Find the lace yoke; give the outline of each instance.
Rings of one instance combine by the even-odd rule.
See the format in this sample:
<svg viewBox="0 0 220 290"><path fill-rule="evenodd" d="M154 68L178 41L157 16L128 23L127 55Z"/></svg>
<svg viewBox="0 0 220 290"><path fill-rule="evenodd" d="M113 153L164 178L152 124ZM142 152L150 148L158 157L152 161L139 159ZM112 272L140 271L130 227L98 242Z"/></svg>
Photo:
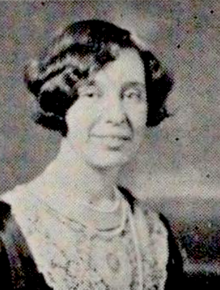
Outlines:
<svg viewBox="0 0 220 290"><path fill-rule="evenodd" d="M24 234L39 270L43 274L48 285L55 290L117 290L121 289L130 290L139 290L140 274L138 270L137 254L128 214L127 215L124 229L118 234L113 236L100 234L89 236L87 231L80 225L76 222L69 223L64 219L58 218L54 215L44 206L35 200L34 205L26 205L25 209L25 216L20 213L24 211L23 207L16 208L13 204L12 211ZM143 290L164 289L164 285L166 278L166 266L168 258L167 231L155 213L143 214L142 210L138 209L137 214L133 216L137 228L138 246L140 250L140 254L143 276Z"/></svg>

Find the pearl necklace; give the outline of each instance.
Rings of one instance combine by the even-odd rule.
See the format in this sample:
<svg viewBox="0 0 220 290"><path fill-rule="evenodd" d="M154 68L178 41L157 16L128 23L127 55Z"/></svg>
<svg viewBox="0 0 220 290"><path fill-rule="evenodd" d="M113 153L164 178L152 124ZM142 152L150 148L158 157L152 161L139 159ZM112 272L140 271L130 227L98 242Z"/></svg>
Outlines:
<svg viewBox="0 0 220 290"><path fill-rule="evenodd" d="M95 235L96 236L107 238L112 238L119 235L124 229L127 218L128 216L129 221L133 240L136 254L137 258L137 265L139 281L139 290L143 290L143 271L142 266L141 255L137 233L137 229L136 228L134 219L133 214L130 207L122 197L116 201L115 206L109 210L105 211L87 203L80 203L84 206L94 211L102 213L112 213L117 211L120 206L122 207L122 216L120 225L117 228L109 230L102 230L95 228L90 229L86 224L81 224L80 222L81 230L86 233L89 240ZM72 222L79 224L79 222L75 220L70 219L66 216L60 214L58 210L55 209L48 204L43 200L41 198L37 198L41 204L45 205L52 215L61 222L63 220L65 221L65 225L69 227L72 231L76 230L72 226Z"/></svg>
<svg viewBox="0 0 220 290"><path fill-rule="evenodd" d="M107 213L105 214L117 212L116 211L121 207L122 215L120 225L115 228L107 230L98 229L91 225L92 226L90 226L84 222L78 220L74 218L74 219L59 213L60 212L45 201L40 198L37 198L40 203L44 205L50 212L53 216L61 222L64 221L65 225L69 227L74 231L75 229L72 225L73 223L78 225L80 230L86 232L86 233L89 239L90 238L95 235L104 237L109 238L119 235L123 230L124 229L127 217L126 210L126 204L122 199L122 197L119 198L115 204L114 207L109 210L105 211L98 208L89 204L85 203L76 202L75 205L77 206L81 206L92 209L96 214L103 213Z"/></svg>
<svg viewBox="0 0 220 290"><path fill-rule="evenodd" d="M131 211L131 209L129 209L129 219L131 228L132 236L133 234L133 239L135 247L137 258L137 262L139 275L139 290L143 290L143 270L141 260L141 255L140 248L138 244L138 240L137 231L135 227L135 223L133 215Z"/></svg>

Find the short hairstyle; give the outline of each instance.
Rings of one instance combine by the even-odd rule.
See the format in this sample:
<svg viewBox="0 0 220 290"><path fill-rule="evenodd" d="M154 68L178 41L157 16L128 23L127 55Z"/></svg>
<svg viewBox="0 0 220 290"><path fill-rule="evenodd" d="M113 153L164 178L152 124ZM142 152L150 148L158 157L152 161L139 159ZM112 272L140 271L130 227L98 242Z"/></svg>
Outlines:
<svg viewBox="0 0 220 290"><path fill-rule="evenodd" d="M65 118L67 110L71 107L78 97L77 92L77 84L82 80L88 77L92 69L100 69L109 62L114 61L118 55L117 51L124 48L133 48L138 52L144 64L147 95L147 100L148 109L146 127L156 126L165 118L169 116L166 107L166 100L168 95L172 88L173 80L166 70L162 68L159 62L153 54L148 50L141 47L129 31L122 29L111 23L99 20L88 20L76 22L70 25L59 35L55 37L53 41L40 55L38 61L32 61L25 67L25 82L28 88L35 96L40 108L39 112L34 117L36 123L40 124L44 127L60 132L63 137L67 135L68 129Z"/></svg>

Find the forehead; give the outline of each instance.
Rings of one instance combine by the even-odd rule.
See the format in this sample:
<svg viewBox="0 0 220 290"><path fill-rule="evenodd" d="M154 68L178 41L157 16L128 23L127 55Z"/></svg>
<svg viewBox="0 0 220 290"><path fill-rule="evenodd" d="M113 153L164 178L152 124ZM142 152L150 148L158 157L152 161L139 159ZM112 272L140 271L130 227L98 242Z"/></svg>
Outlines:
<svg viewBox="0 0 220 290"><path fill-rule="evenodd" d="M97 81L128 82L138 82L144 84L145 84L145 76L144 65L142 60L138 53L135 49L121 49L116 59L112 61L107 63L106 65L97 71L93 73L91 77L95 80Z"/></svg>

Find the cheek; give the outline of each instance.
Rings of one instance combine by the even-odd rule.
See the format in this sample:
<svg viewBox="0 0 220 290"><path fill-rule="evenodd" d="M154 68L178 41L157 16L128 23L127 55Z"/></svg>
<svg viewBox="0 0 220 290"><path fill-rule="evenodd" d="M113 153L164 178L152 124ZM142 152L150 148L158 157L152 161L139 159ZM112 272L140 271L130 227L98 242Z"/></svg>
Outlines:
<svg viewBox="0 0 220 290"><path fill-rule="evenodd" d="M147 115L147 107L145 104L141 104L137 106L133 106L129 108L129 110L128 115L130 120L133 127L133 130L137 133L142 133L143 130L145 132L146 127Z"/></svg>
<svg viewBox="0 0 220 290"><path fill-rule="evenodd" d="M66 118L66 120L68 128L68 133L67 137L72 140L77 139L75 140L79 142L85 139L88 134L89 130L93 125L94 124L96 119L97 119L97 111L95 107L86 103L80 102L82 103L75 104L71 107L67 113Z"/></svg>

